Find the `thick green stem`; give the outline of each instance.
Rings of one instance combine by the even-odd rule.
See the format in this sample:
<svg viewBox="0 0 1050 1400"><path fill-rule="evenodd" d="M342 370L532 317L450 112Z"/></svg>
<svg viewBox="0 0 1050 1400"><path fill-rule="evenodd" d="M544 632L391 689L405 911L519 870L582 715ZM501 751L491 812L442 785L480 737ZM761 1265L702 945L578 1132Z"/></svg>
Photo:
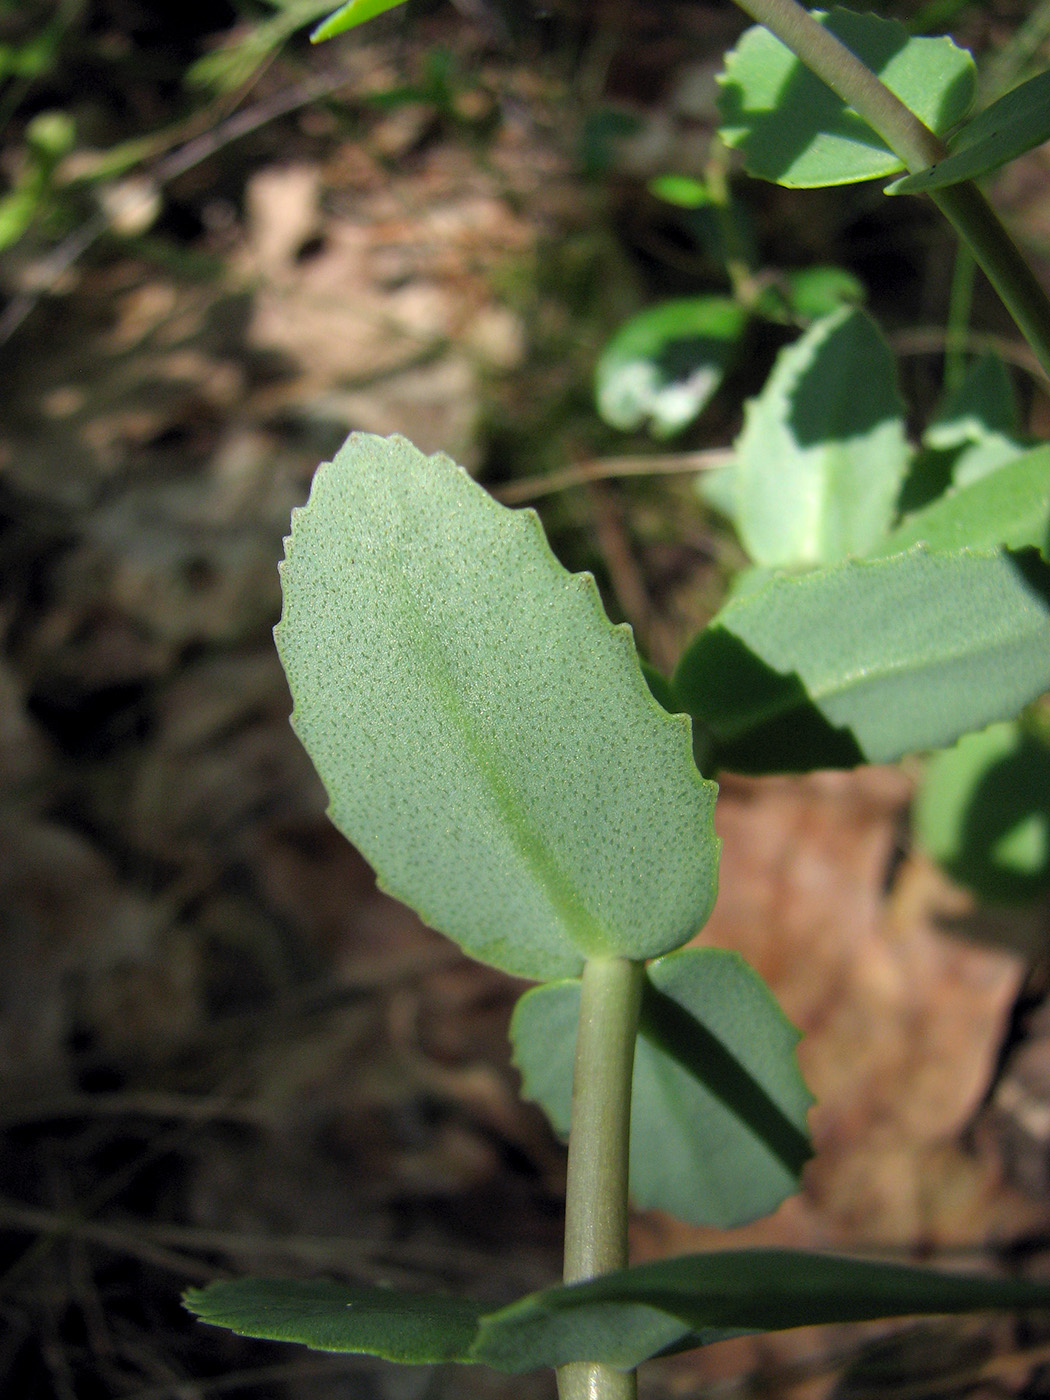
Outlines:
<svg viewBox="0 0 1050 1400"><path fill-rule="evenodd" d="M948 153L942 141L896 97L864 63L794 0L737 0L739 7L773 33L844 101L864 118L913 174L939 161ZM930 192L931 197L970 248L1044 368L1050 376L1050 300L976 185L967 182Z"/></svg>
<svg viewBox="0 0 1050 1400"><path fill-rule="evenodd" d="M621 958L589 958L583 972L574 1074L566 1202L564 1282L580 1281L628 1265L627 1204L632 1074L644 972L642 964ZM635 1400L636 1376L602 1364L580 1362L558 1368L559 1400Z"/></svg>

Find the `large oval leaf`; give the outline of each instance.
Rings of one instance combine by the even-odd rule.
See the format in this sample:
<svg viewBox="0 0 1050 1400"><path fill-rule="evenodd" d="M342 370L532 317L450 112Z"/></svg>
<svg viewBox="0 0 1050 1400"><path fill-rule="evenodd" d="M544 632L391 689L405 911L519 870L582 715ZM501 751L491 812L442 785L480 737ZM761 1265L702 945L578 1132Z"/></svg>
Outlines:
<svg viewBox="0 0 1050 1400"><path fill-rule="evenodd" d="M919 547L884 559L852 562L795 577L775 576L728 603L687 649L672 680L679 701L712 733L721 765L746 772L795 771L897 760L908 752L948 745L962 734L1013 715L1050 686L1050 588L1047 571L1000 553L929 553Z"/></svg>
<svg viewBox="0 0 1050 1400"><path fill-rule="evenodd" d="M719 101L723 140L743 151L746 168L753 175L795 188L846 184L895 173L904 165L867 123L806 68L784 44L761 26L749 29L727 57ZM964 116L974 97L977 73L971 56L947 38L913 38L898 21L836 8L827 14L812 12L916 114L937 133L944 133Z"/></svg>
<svg viewBox="0 0 1050 1400"><path fill-rule="evenodd" d="M443 454L428 458L403 439L356 434L316 476L308 505L295 513L283 571L284 611L276 636L295 702L293 723L330 793L332 819L374 865L385 888L477 958L523 976L544 979L577 973L586 955L656 956L683 944L706 919L715 895L718 846L711 824L715 787L701 778L692 762L688 719L667 715L648 692L628 628L610 625L590 575L569 575L551 554L535 512L502 508Z"/></svg>
<svg viewBox="0 0 1050 1400"><path fill-rule="evenodd" d="M676 434L694 420L717 389L731 361L747 321L747 313L738 303L722 297L700 297L664 302L635 315L616 332L602 352L595 370L596 403L601 416L612 426L627 432L648 423L654 437L665 438Z"/></svg>
<svg viewBox="0 0 1050 1400"><path fill-rule="evenodd" d="M1044 72L1018 86L993 103L956 133L950 143L951 155L927 169L893 182L885 189L888 194L920 193L983 177L1024 153L1050 140L1050 72Z"/></svg>
<svg viewBox="0 0 1050 1400"><path fill-rule="evenodd" d="M845 307L816 322L798 341L782 350L762 392L747 405L744 429L738 441L732 479L735 496L734 522L753 562L769 567L809 567L867 553L890 525L909 457L892 355L873 321L861 310Z"/></svg>
<svg viewBox="0 0 1050 1400"><path fill-rule="evenodd" d="M1039 897L1050 885L1050 746L1015 722L997 724L980 733L964 736L955 747L935 755L929 763L912 813L919 843L958 881L987 901L1001 903L1023 903Z"/></svg>
<svg viewBox="0 0 1050 1400"><path fill-rule="evenodd" d="M661 1209L691 1223L730 1227L766 1215L797 1190L800 1171L810 1152L805 1119L812 1100L799 1073L794 1052L798 1037L762 981L737 954L717 949L686 949L660 959L647 967L640 1036L636 1048L632 1093L630 1191L637 1207ZM521 999L512 1018L511 1035L525 1096L541 1104L559 1133L568 1136L580 987L577 980L536 988Z"/></svg>

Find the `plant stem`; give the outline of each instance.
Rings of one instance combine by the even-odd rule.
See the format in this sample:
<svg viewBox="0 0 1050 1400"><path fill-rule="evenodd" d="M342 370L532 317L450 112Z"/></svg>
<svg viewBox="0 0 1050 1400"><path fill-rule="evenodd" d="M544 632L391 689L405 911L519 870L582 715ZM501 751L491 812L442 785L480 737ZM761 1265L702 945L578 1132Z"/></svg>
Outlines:
<svg viewBox="0 0 1050 1400"><path fill-rule="evenodd" d="M641 963L621 958L592 958L584 964L574 1072L566 1202L564 1282L577 1282L628 1265L627 1203L632 1073L644 971ZM636 1377L603 1364L580 1362L558 1368L559 1400L635 1400Z"/></svg>
<svg viewBox="0 0 1050 1400"><path fill-rule="evenodd" d="M912 174L942 160L948 152L941 140L853 53L794 0L736 0L741 9L765 26L881 136ZM965 241L1043 366L1050 376L1050 301L1030 268L975 184L967 182L930 192L931 198Z"/></svg>

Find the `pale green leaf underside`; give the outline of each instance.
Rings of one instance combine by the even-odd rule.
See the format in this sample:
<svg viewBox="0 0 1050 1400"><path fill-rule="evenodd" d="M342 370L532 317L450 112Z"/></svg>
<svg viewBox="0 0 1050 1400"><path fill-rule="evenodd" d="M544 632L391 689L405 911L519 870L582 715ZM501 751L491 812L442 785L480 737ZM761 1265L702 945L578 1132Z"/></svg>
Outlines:
<svg viewBox="0 0 1050 1400"><path fill-rule="evenodd" d="M742 150L750 174L796 188L852 183L895 173L904 165L879 136L801 63L788 48L761 26L748 30L727 58L719 103L724 141ZM977 77L972 57L947 38L913 38L898 21L836 8L828 14L813 13L934 131L942 134L962 118L973 100Z"/></svg>
<svg viewBox="0 0 1050 1400"><path fill-rule="evenodd" d="M961 734L1013 715L1050 686L1050 617L1046 577L1002 553L933 553L918 548L883 559L851 562L794 577L777 575L725 606L686 650L672 681L680 702L713 732L722 766L754 773L896 761L905 753L952 744Z"/></svg>
<svg viewBox="0 0 1050 1400"><path fill-rule="evenodd" d="M762 392L747 405L744 429L738 441L732 479L735 498L733 517L746 550L755 563L769 567L808 567L866 553L889 527L908 462L908 451L892 356L875 324L863 311L845 307L816 322L798 341L782 350Z"/></svg>
<svg viewBox="0 0 1050 1400"><path fill-rule="evenodd" d="M929 506L910 515L877 549L879 556L897 553L921 543L933 550L971 549L988 550L1001 546L1016 550L1033 547L1046 554L1050 540L1050 446L1042 446L1019 456L987 474L940 497Z"/></svg>
<svg viewBox="0 0 1050 1400"><path fill-rule="evenodd" d="M649 423L653 436L664 438L676 434L696 418L721 383L749 317L739 304L722 297L698 297L660 303L634 316L615 333L602 352L595 369L595 393L599 414L612 426L628 432Z"/></svg>
<svg viewBox="0 0 1050 1400"><path fill-rule="evenodd" d="M311 34L311 42L322 42L356 27L405 2L405 0L349 0L327 17Z"/></svg>
<svg viewBox="0 0 1050 1400"><path fill-rule="evenodd" d="M952 137L949 157L927 169L893 182L885 191L890 194L919 193L982 177L1050 139L1050 72L1044 72L1013 89L988 107Z"/></svg>
<svg viewBox="0 0 1050 1400"><path fill-rule="evenodd" d="M627 1370L662 1352L687 1349L746 1331L761 1331L925 1313L934 1314L1050 1307L1050 1284L1020 1280L945 1274L896 1265L787 1250L754 1250L691 1255L616 1272L586 1283L543 1290L496 1312L470 1301L315 1281L252 1279L217 1283L187 1292L185 1305L202 1320L248 1336L300 1342L319 1350L355 1352L407 1363L478 1362L513 1374L574 1361L600 1361Z"/></svg>
<svg viewBox="0 0 1050 1400"><path fill-rule="evenodd" d="M730 1228L769 1213L798 1188L799 1174L810 1153L805 1119L812 1100L800 1076L794 1053L798 1035L759 978L736 953L713 949L685 949L649 964L634 1070L631 1119L630 1191L636 1207L661 1209L691 1223ZM516 1063L523 1076L523 1096L540 1103L560 1135L568 1137L580 988L576 980L536 988L520 999L510 1027Z"/></svg>
<svg viewBox="0 0 1050 1400"><path fill-rule="evenodd" d="M383 886L473 956L521 976L542 980L579 973L585 955L656 956L688 941L710 912L716 888L718 844L711 825L715 786L702 780L692 761L688 718L668 715L654 701L642 676L629 629L609 624L590 575L569 575L552 555L535 512L504 509L443 454L427 458L404 439L355 434L315 478L308 505L295 513L283 571L284 611L276 636L295 702L293 723L330 793L332 819L375 867Z"/></svg>

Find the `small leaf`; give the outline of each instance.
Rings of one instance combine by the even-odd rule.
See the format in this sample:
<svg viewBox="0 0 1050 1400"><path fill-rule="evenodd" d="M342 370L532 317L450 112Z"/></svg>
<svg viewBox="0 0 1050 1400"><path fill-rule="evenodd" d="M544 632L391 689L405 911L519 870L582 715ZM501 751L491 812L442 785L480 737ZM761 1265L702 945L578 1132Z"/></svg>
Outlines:
<svg viewBox="0 0 1050 1400"><path fill-rule="evenodd" d="M682 208L694 209L706 206L714 201L706 182L691 177L679 174L670 173L651 179L648 185L649 192L660 200Z"/></svg>
<svg viewBox="0 0 1050 1400"><path fill-rule="evenodd" d="M730 601L685 651L671 683L681 702L714 735L718 762L742 772L777 772L895 761L907 753L947 745L965 733L1014 714L1050 686L1050 574L1001 553L930 553L917 548L884 559L852 562L794 577L776 575L744 597Z"/></svg>
<svg viewBox="0 0 1050 1400"><path fill-rule="evenodd" d="M918 543L932 550L974 549L989 550L1000 546L1014 550L1034 548L1046 553L1050 545L1050 445L1034 449L963 487L951 491L905 519L873 552L877 557L901 552Z"/></svg>
<svg viewBox="0 0 1050 1400"><path fill-rule="evenodd" d="M722 139L743 151L748 173L794 187L813 187L851 183L896 173L904 164L872 129L765 28L752 27L727 56L719 102ZM972 102L977 80L972 56L948 38L912 38L901 22L835 8L828 14L811 12L935 132L942 134L962 118Z"/></svg>
<svg viewBox="0 0 1050 1400"><path fill-rule="evenodd" d="M953 136L948 157L929 168L895 181L886 188L887 194L915 194L982 177L1050 139L1050 74L1049 70L1021 84L994 102Z"/></svg>
<svg viewBox="0 0 1050 1400"><path fill-rule="evenodd" d="M751 1250L697 1254L638 1266L582 1283L536 1293L482 1318L473 1357L499 1369L516 1372L583 1359L627 1370L658 1354L748 1331L764 1331L919 1314L951 1314L975 1311L1050 1308L1050 1284L1016 1279L941 1273L906 1266L788 1250Z"/></svg>
<svg viewBox="0 0 1050 1400"><path fill-rule="evenodd" d="M1003 362L991 351L973 362L961 384L928 425L923 435L923 444L937 452L955 452L951 467L951 479L956 486L967 485L1023 454L1026 448L1017 439L1019 419L1012 383Z"/></svg>
<svg viewBox="0 0 1050 1400"><path fill-rule="evenodd" d="M1019 426L1017 406L1012 383L1001 357L988 351L973 361L960 385L928 425L923 435L923 444L938 449L948 449L982 441L993 435L1009 436L1017 433Z"/></svg>
<svg viewBox="0 0 1050 1400"><path fill-rule="evenodd" d="M705 921L715 897L718 847L711 822L715 787L700 777L691 758L689 719L662 711L644 682L629 630L609 623L590 575L569 575L552 555L535 512L502 508L445 455L426 457L403 439L356 434L316 475L307 507L296 511L282 574L285 609L276 636L295 702L293 723L330 793L332 819L371 862L386 889L480 960L538 980L578 973L587 954L654 957L686 942Z"/></svg>
<svg viewBox="0 0 1050 1400"><path fill-rule="evenodd" d="M795 316L806 322L813 321L836 311L843 304L859 306L866 300L866 289L857 277L844 268L832 265L790 270L784 274L788 305Z"/></svg>
<svg viewBox="0 0 1050 1400"><path fill-rule="evenodd" d="M315 1350L362 1353L401 1363L424 1364L469 1360L469 1349L477 1330L482 1306L466 1300L316 1280L246 1278L213 1283L203 1288L186 1291L184 1305L202 1321L226 1328L242 1336L301 1343Z"/></svg>
<svg viewBox="0 0 1050 1400"><path fill-rule="evenodd" d="M745 309L727 298L701 297L661 303L633 317L616 332L601 354L595 370L595 391L599 413L610 425L624 431L636 430L649 420L651 433L658 438L670 437L692 423L715 392L731 362L748 318Z"/></svg>
<svg viewBox="0 0 1050 1400"><path fill-rule="evenodd" d="M863 311L845 307L815 323L798 341L781 351L763 391L747 405L744 430L738 441L734 472L736 499L735 522L746 550L756 563L770 567L807 567L867 553L890 526L908 461L902 406L896 387L893 358L873 321Z"/></svg>
<svg viewBox="0 0 1050 1400"><path fill-rule="evenodd" d="M928 766L912 812L916 834L921 845L953 878L990 903L1030 902L1050 888L1050 748L1014 721L994 725L980 733L964 736L955 747L935 755Z"/></svg>
<svg viewBox="0 0 1050 1400"><path fill-rule="evenodd" d="M797 1190L800 1171L810 1152L805 1119L812 1100L798 1071L794 1052L798 1037L762 981L735 952L694 947L657 960L647 967L640 1036L636 1049L632 1095L630 1191L637 1207L661 1209L691 1223L733 1227L768 1213ZM510 1026L516 1062L523 1075L523 1094L542 1105L559 1134L568 1136L580 982L572 980L536 988L520 999Z"/></svg>
<svg viewBox="0 0 1050 1400"><path fill-rule="evenodd" d="M316 43L325 41L360 25L405 2L405 0L348 0L325 19L311 34L311 42Z"/></svg>

